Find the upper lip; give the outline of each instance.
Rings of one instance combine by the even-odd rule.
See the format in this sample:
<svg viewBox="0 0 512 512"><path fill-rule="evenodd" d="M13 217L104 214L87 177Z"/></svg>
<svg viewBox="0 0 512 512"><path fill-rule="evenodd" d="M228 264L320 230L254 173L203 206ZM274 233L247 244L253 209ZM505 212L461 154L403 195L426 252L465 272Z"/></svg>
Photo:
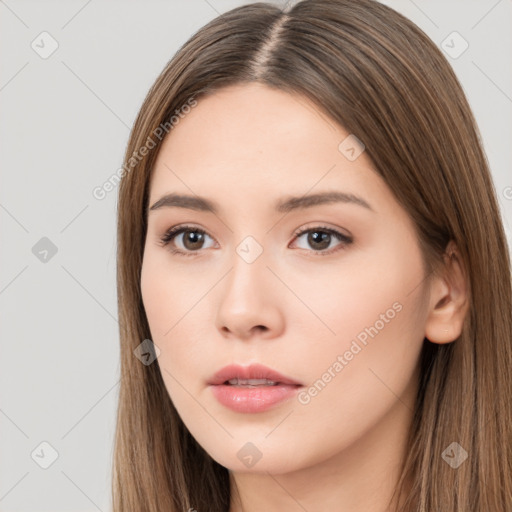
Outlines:
<svg viewBox="0 0 512 512"><path fill-rule="evenodd" d="M238 378L241 379L267 379L278 383L301 386L302 384L272 369L260 364L252 364L248 366L244 366L233 364L224 367L213 375L207 384L214 385L220 385L232 379Z"/></svg>

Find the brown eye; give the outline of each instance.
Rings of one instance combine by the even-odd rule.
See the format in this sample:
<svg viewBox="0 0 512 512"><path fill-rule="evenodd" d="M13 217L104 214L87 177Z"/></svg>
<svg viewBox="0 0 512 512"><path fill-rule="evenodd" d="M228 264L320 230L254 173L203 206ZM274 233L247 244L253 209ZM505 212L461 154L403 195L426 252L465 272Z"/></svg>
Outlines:
<svg viewBox="0 0 512 512"><path fill-rule="evenodd" d="M323 250L329 247L331 240L332 235L330 233L322 232L317 230L315 231L309 231L307 238L307 243L315 249Z"/></svg>
<svg viewBox="0 0 512 512"><path fill-rule="evenodd" d="M303 235L307 234L306 241L307 245L320 255L327 255L340 249L342 249L353 242L351 238L333 229L321 226L307 229L295 233L296 237L299 238ZM337 239L340 243L337 248L330 250L325 250L330 246L333 239Z"/></svg>
<svg viewBox="0 0 512 512"><path fill-rule="evenodd" d="M182 242L185 248L189 250L195 250L200 249L204 241L204 233L200 233L197 231L192 231L188 230L183 232L184 236L183 235Z"/></svg>
<svg viewBox="0 0 512 512"><path fill-rule="evenodd" d="M186 255L194 255L194 253L204 248L205 237L210 237L204 230L190 226L180 226L169 229L161 239L161 245L168 246L169 244L171 252ZM180 235L184 234L180 241L181 247L176 248L172 248L171 245L176 243L175 239L180 240Z"/></svg>

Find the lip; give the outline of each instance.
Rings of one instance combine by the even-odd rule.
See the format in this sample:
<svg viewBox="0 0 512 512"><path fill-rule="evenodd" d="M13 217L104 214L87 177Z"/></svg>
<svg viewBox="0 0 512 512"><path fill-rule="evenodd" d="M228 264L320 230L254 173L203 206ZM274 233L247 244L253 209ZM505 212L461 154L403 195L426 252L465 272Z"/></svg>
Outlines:
<svg viewBox="0 0 512 512"><path fill-rule="evenodd" d="M268 379L283 384L301 386L301 383L281 374L274 370L261 364L253 364L246 366L232 364L223 368L213 375L207 384L214 385L219 385L223 384L229 380L234 378L245 379Z"/></svg>
<svg viewBox="0 0 512 512"><path fill-rule="evenodd" d="M248 366L234 365L226 366L213 375L208 383L214 397L223 405L236 412L249 413L263 412L272 408L296 395L299 388L303 387L302 384L261 364L252 364ZM276 385L245 387L226 384L228 380L235 378L244 379L267 379L279 383Z"/></svg>

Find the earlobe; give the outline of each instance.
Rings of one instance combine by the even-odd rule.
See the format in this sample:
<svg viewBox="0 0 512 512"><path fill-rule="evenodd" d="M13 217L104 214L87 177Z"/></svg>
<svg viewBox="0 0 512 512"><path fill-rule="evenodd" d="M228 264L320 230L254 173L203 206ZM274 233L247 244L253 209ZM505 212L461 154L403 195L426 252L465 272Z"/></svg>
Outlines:
<svg viewBox="0 0 512 512"><path fill-rule="evenodd" d="M425 338L434 343L443 344L455 341L461 334L465 317L469 306L467 275L463 267L462 260L454 243L451 240L446 249L444 259L445 263L441 276L435 276L431 285L430 302L425 327Z"/></svg>

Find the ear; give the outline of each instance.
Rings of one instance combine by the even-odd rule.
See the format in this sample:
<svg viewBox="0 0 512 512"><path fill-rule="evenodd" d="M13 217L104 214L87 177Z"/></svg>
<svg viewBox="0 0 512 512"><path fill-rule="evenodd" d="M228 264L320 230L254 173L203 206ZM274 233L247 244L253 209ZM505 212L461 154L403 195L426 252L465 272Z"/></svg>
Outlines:
<svg viewBox="0 0 512 512"><path fill-rule="evenodd" d="M431 283L429 309L425 326L425 336L429 341L439 344L449 343L456 340L461 334L465 316L469 307L467 275L463 267L460 255L454 242L450 241L446 249L444 257L445 264L440 276L435 276Z"/></svg>

